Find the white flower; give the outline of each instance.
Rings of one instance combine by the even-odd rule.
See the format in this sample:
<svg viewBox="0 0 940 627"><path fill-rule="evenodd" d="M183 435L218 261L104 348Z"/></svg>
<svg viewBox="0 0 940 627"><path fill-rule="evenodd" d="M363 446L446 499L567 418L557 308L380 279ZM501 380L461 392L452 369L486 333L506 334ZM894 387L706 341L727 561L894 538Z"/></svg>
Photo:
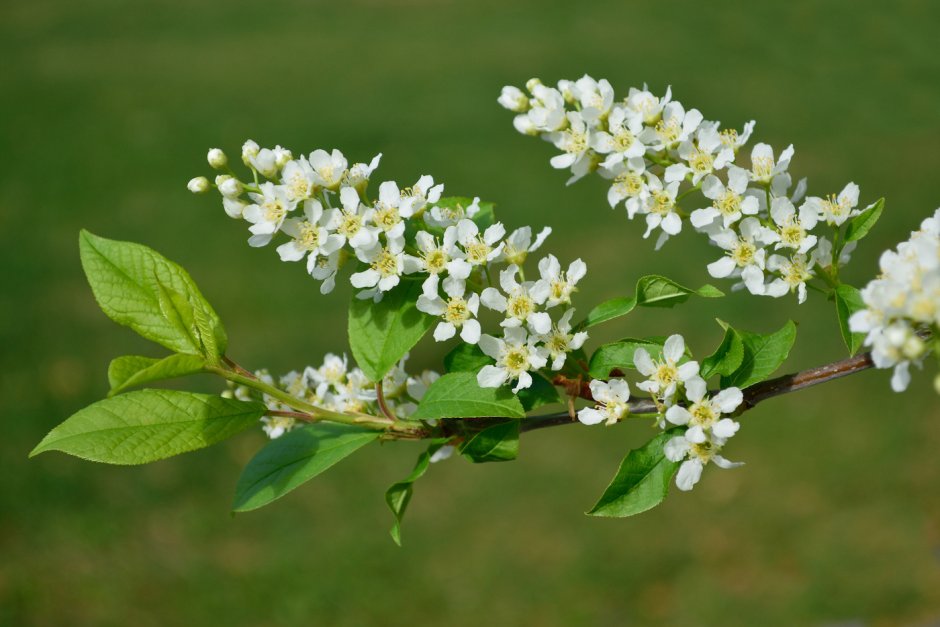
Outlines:
<svg viewBox="0 0 940 627"><path fill-rule="evenodd" d="M457 230L453 225L444 230L443 244L426 231L418 231L414 240L421 256L406 255L405 259L409 266L419 272L425 272L429 274L422 287L423 293L433 298L438 292L440 275L446 272L451 276L460 279L465 279L469 277L471 266L461 259L451 259L456 251Z"/></svg>
<svg viewBox="0 0 940 627"><path fill-rule="evenodd" d="M373 385L360 369L356 368L347 373L345 382L336 386L337 390L333 400L337 409L344 412L365 412L368 408L368 404L376 401L377 396Z"/></svg>
<svg viewBox="0 0 940 627"><path fill-rule="evenodd" d="M552 360L551 365L552 370L559 370L564 366L568 353L581 348L588 337L588 332L582 331L572 334L571 319L574 313L575 309L567 309L559 321L544 338L543 342Z"/></svg>
<svg viewBox="0 0 940 627"><path fill-rule="evenodd" d="M853 183L848 183L838 196L833 195L827 198L811 197L807 199L807 204L813 207L824 220L830 225L840 226L850 218L858 214L857 207L859 195L859 186Z"/></svg>
<svg viewBox="0 0 940 627"><path fill-rule="evenodd" d="M697 186L704 176L710 175L715 171L723 169L734 157L734 151L730 148L724 146L718 133L714 128L707 127L698 131L695 142L688 139L681 143L678 150L679 157L687 162L689 170L692 174L692 184Z"/></svg>
<svg viewBox="0 0 940 627"><path fill-rule="evenodd" d="M676 211L676 198L679 185L679 181L674 181L664 186L662 181L653 174L648 174L649 196L645 207L647 228L644 238L648 237L656 228L661 228L665 237L678 234L681 230L682 224L681 218ZM665 240L662 236L657 243L657 249Z"/></svg>
<svg viewBox="0 0 940 627"><path fill-rule="evenodd" d="M641 158L635 158L608 166L600 170L602 176L613 180L607 196L611 209L624 200L628 216L631 219L645 207L650 194L645 175L645 161Z"/></svg>
<svg viewBox="0 0 940 627"><path fill-rule="evenodd" d="M342 152L335 149L329 154L325 150L319 149L313 152L309 155L308 162L314 172L316 183L325 188L334 191L338 189L346 175L346 169L348 164Z"/></svg>
<svg viewBox="0 0 940 627"><path fill-rule="evenodd" d="M225 199L237 199L243 193L244 189L243 184L237 179L230 175L220 175L215 178L215 183L219 191Z"/></svg>
<svg viewBox="0 0 940 627"><path fill-rule="evenodd" d="M453 445L445 445L440 448L432 454L429 460L430 463L436 463L447 459L452 456L456 449Z"/></svg>
<svg viewBox="0 0 940 627"><path fill-rule="evenodd" d="M587 270L586 265L580 258L570 264L567 272L561 270L560 264L554 255L550 254L540 260L538 266L541 278L549 287L548 296L546 302L546 308L550 308L560 304L571 304L571 295L576 289L576 285L585 275Z"/></svg>
<svg viewBox="0 0 940 627"><path fill-rule="evenodd" d="M711 207L693 211L690 217L690 222L697 228L703 228L713 223L717 218L721 217L724 228L728 228L745 215L756 215L759 210L759 200L753 196L745 196L749 178L746 170L730 164L728 170L729 185L725 186L715 175L706 176L702 184L702 194L714 202Z"/></svg>
<svg viewBox="0 0 940 627"><path fill-rule="evenodd" d="M249 198L255 203L245 208L243 212L244 219L253 224L249 229L252 234L248 241L250 246L257 247L267 245L283 223L288 213L296 208L296 202L288 197L286 187L266 182L260 185L260 193L249 192Z"/></svg>
<svg viewBox="0 0 940 627"><path fill-rule="evenodd" d="M422 175L412 188L407 188L401 192L401 209L403 217L408 217L421 211L426 205L435 203L440 199L444 189L444 184L435 185L433 177L429 175Z"/></svg>
<svg viewBox="0 0 940 627"><path fill-rule="evenodd" d="M281 182L286 189L288 197L292 200L297 201L303 200L312 197L316 189L316 175L306 159L302 158L298 160L289 161L285 164L281 174Z"/></svg>
<svg viewBox="0 0 940 627"><path fill-rule="evenodd" d="M343 208L330 211L327 220L327 227L344 238L344 243L348 242L353 249L369 249L374 248L378 240L378 229L368 224L372 219L374 210L361 203L360 198L356 190L350 187L343 187L340 191L340 198Z"/></svg>
<svg viewBox="0 0 940 627"><path fill-rule="evenodd" d="M518 113L523 113L529 109L529 100L521 90L513 86L504 86L497 101L500 105L509 110Z"/></svg>
<svg viewBox="0 0 940 627"><path fill-rule="evenodd" d="M273 151L277 168L283 168L287 163L293 159L292 151L277 144Z"/></svg>
<svg viewBox="0 0 940 627"><path fill-rule="evenodd" d="M776 244L775 249L790 248L801 254L807 253L817 243L817 236L807 233L815 227L818 221L818 214L810 202L805 202L800 208L798 216L791 201L785 197L773 198L770 214L777 227L779 240Z"/></svg>
<svg viewBox="0 0 940 627"><path fill-rule="evenodd" d="M250 139L243 143L241 154L244 165L251 167L251 159L259 153L260 147L257 143Z"/></svg>
<svg viewBox="0 0 940 627"><path fill-rule="evenodd" d="M277 247L277 251L282 261L298 261L307 256L307 268L309 273L316 267L318 255L328 256L342 247L344 242L343 238L336 234L330 234L324 226L324 213L321 203L317 200L309 200L304 201L304 217L287 219L280 229L292 237L291 241Z"/></svg>
<svg viewBox="0 0 940 627"><path fill-rule="evenodd" d="M743 145L747 143L753 131L756 121L752 120L745 124L740 135L735 128L728 128L719 132L722 144L727 147L732 149L736 153ZM716 131L718 128L718 122L712 124Z"/></svg>
<svg viewBox="0 0 940 627"><path fill-rule="evenodd" d="M646 85L642 89L630 88L625 103L627 108L640 116L645 124L654 124L659 120L664 108L671 99L671 87L667 87L666 93L662 99L658 98L649 91Z"/></svg>
<svg viewBox="0 0 940 627"><path fill-rule="evenodd" d="M436 292L432 295L425 293L419 296L417 302L418 310L441 318L433 334L436 341L445 341L453 337L459 328L461 339L468 344L475 344L480 340L481 328L479 323L475 318L479 309L480 298L478 294L472 292L467 299L465 281L453 277L449 277L443 281L443 287L448 299L444 300Z"/></svg>
<svg viewBox="0 0 940 627"><path fill-rule="evenodd" d="M693 442L702 442L710 438L728 439L736 433L740 425L730 418L721 418L722 415L732 414L743 401L743 395L740 389L733 387L722 390L710 398L706 398L707 391L705 381L699 378L689 382L686 388L686 396L691 403L688 408L676 404L667 409L665 416L670 423L689 427L684 436Z"/></svg>
<svg viewBox="0 0 940 627"><path fill-rule="evenodd" d="M642 135L644 142L655 150L664 150L672 148L686 141L697 129L703 118L702 114L696 109L692 109L687 112L679 102L675 101L667 103L662 112L662 118L652 127L647 128Z"/></svg>
<svg viewBox="0 0 940 627"><path fill-rule="evenodd" d="M515 264L521 267L524 263L529 253L533 252L542 246L545 240L552 232L551 227L544 227L536 237L534 243L532 240L532 231L530 226L524 226L515 230L505 239L502 251L495 261L504 262L511 264Z"/></svg>
<svg viewBox="0 0 940 627"><path fill-rule="evenodd" d="M278 416L263 416L261 420L263 424L262 428L267 436L271 439L276 439L292 429L296 426L296 419L292 417Z"/></svg>
<svg viewBox="0 0 940 627"><path fill-rule="evenodd" d="M591 135L591 147L598 153L608 155L601 165L606 168L611 168L616 164L632 158L643 157L647 148L642 139L643 123L641 116L624 107L615 106L612 110L608 119L609 132L599 131Z"/></svg>
<svg viewBox="0 0 940 627"><path fill-rule="evenodd" d="M628 403L630 396L630 391L627 382L621 379L613 379L608 382L595 379L590 382L591 395L596 403L594 407L587 407L578 411L578 420L585 425L595 425L603 422L608 426L615 424L629 413Z"/></svg>
<svg viewBox="0 0 940 627"><path fill-rule="evenodd" d="M401 275L405 270L403 250L404 246L404 238L389 238L385 247L378 243L370 249L356 248L356 254L360 261L369 264L369 268L351 275L350 280L353 286L357 288L376 288L373 290L367 290L359 294L359 298L381 297L381 292L387 292L399 284Z"/></svg>
<svg viewBox="0 0 940 627"><path fill-rule="evenodd" d="M500 284L506 295L505 296L492 286L484 289L481 295L481 302L492 310L504 313L506 317L500 324L504 327L518 327L527 323L534 333L541 334L549 333L551 326L551 320L548 314L537 310L540 305L544 304L549 295L550 287L546 280L519 282L515 279L520 267L511 265L500 272Z"/></svg>
<svg viewBox="0 0 940 627"><path fill-rule="evenodd" d="M517 381L512 391L517 394L520 389L531 387L532 378L528 371L534 371L544 367L547 361L547 350L543 347L537 346L538 336L529 336L524 327L510 327L505 329L504 338L498 338L485 334L480 337L479 345L485 354L496 360L496 364L484 366L477 375L478 384L482 387L500 387L508 381Z"/></svg>
<svg viewBox="0 0 940 627"><path fill-rule="evenodd" d="M551 142L564 153L553 157L550 161L553 168L560 169L570 168L573 175L567 182L568 186L587 174L592 168L594 164L590 155L590 141L589 132L584 119L579 112L567 112L568 128L554 133L550 137Z"/></svg>
<svg viewBox="0 0 940 627"><path fill-rule="evenodd" d="M556 89L543 85L536 79L532 79L527 84L527 88L533 96L530 100L531 107L526 116L529 122L536 130L549 133L560 130L566 123L565 101L561 93Z"/></svg>
<svg viewBox="0 0 940 627"><path fill-rule="evenodd" d="M348 357L344 354L340 356L332 353L328 353L324 356L324 360L320 367L316 368L309 366L305 369L303 375L308 386L317 389L317 394L322 395L326 389L332 387L337 388L341 386L346 378L348 370Z"/></svg>
<svg viewBox="0 0 940 627"><path fill-rule="evenodd" d="M764 286L765 252L764 247L777 240L777 235L774 231L762 226L757 218L750 217L743 220L739 225L740 234L730 229L723 229L709 235L711 240L727 252L725 256L707 266L709 274L716 278L725 278L731 276L741 276L746 287L753 294L759 295L763 293Z"/></svg>
<svg viewBox="0 0 940 627"><path fill-rule="evenodd" d="M585 75L570 85L570 90L572 97L579 101L581 108L581 114L588 123L595 124L610 112L614 97L614 90L606 79L596 81L589 75Z"/></svg>
<svg viewBox="0 0 940 627"><path fill-rule="evenodd" d="M253 169L267 178L274 178L277 174L277 160L274 151L266 148L262 148L248 158L248 165Z"/></svg>
<svg viewBox="0 0 940 627"><path fill-rule="evenodd" d="M456 259L461 259L473 267L484 265L498 257L502 251L503 243L498 242L505 234L505 227L498 222L488 227L481 236L479 228L476 223L468 219L462 219L457 224L457 240L462 249L456 249L454 254Z"/></svg>
<svg viewBox="0 0 940 627"><path fill-rule="evenodd" d="M407 393L416 401L420 401L429 388L441 375L433 370L424 370L421 374L413 377L409 377L407 383Z"/></svg>
<svg viewBox="0 0 940 627"><path fill-rule="evenodd" d="M759 143L752 148L751 159L751 169L750 176L752 181L765 185L771 184L775 177L785 174L794 153L793 145L788 146L781 154L779 161L775 161L772 147L764 143Z"/></svg>
<svg viewBox="0 0 940 627"><path fill-rule="evenodd" d="M475 197L469 206L465 207L460 203L456 203L450 207L444 207L436 205L424 214L425 222L430 226L444 228L458 224L461 220L475 216L480 211L479 198Z"/></svg>
<svg viewBox="0 0 940 627"><path fill-rule="evenodd" d="M371 220L373 224L386 234L390 238L398 238L404 234L405 224L402 218L411 216L410 208L406 209L402 204L401 194L396 183L391 181L385 181L379 187L379 199L374 205Z"/></svg>
<svg viewBox="0 0 940 627"><path fill-rule="evenodd" d="M321 281L320 292L325 295L331 292L335 286L335 279L339 268L340 258L340 249L326 256L318 256L312 268L308 261L308 273L315 279Z"/></svg>
<svg viewBox="0 0 940 627"><path fill-rule="evenodd" d="M806 281L810 279L813 275L808 265L806 256L802 254L796 254L789 258L779 255L771 255L767 262L768 269L781 275L765 287L765 294L774 297L780 297L795 290L798 294L798 301L801 305L807 297Z"/></svg>
<svg viewBox="0 0 940 627"><path fill-rule="evenodd" d="M210 184L207 178L203 176L192 178L187 184L188 190L194 194L201 194L206 192L210 189Z"/></svg>
<svg viewBox="0 0 940 627"><path fill-rule="evenodd" d="M634 365L641 374L649 378L637 385L637 387L661 399L668 405L673 404L679 385L688 385L701 378L699 374L699 365L697 361L678 362L684 357L685 349L685 342L681 335L676 334L669 337L664 343L662 361L654 361L645 348L638 348L634 354Z"/></svg>
<svg viewBox="0 0 940 627"><path fill-rule="evenodd" d="M373 158L369 164L361 163L357 163L350 167L347 172L344 181L345 185L356 188L359 192L363 192L369 181L372 174L378 167L383 153L379 153Z"/></svg>
<svg viewBox="0 0 940 627"><path fill-rule="evenodd" d="M667 459L674 462L685 460L680 466L676 476L676 484L679 489L685 491L691 490L699 480L704 467L709 461L722 468L728 469L740 466L742 463L731 462L718 454L726 442L720 438L706 439L702 441L692 441L687 431L686 434L673 437L664 445L664 452Z"/></svg>

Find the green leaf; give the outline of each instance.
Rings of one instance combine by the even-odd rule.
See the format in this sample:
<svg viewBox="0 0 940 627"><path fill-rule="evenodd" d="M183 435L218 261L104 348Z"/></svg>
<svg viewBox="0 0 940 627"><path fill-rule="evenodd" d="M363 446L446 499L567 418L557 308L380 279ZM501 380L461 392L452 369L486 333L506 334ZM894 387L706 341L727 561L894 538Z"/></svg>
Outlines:
<svg viewBox="0 0 940 627"><path fill-rule="evenodd" d="M722 342L713 354L703 359L701 365L700 376L706 380L715 374L723 376L729 376L739 368L744 358L744 343L739 334L733 329L729 327L726 331Z"/></svg>
<svg viewBox="0 0 940 627"><path fill-rule="evenodd" d="M668 278L656 275L649 275L639 279L636 289L636 297L637 305L649 307L672 307L688 300L689 296L696 295L707 298L714 298L724 296L723 292L711 285L707 284L696 290L685 287Z"/></svg>
<svg viewBox="0 0 940 627"><path fill-rule="evenodd" d="M544 377L537 373L532 373L532 385L528 388L521 389L517 395L525 412L529 412L542 406L561 402L561 398L556 387Z"/></svg>
<svg viewBox="0 0 940 627"><path fill-rule="evenodd" d="M380 436L380 432L356 426L324 422L307 425L290 431L269 443L248 463L237 483L233 509L237 512L257 509L283 496L326 470Z"/></svg>
<svg viewBox="0 0 940 627"><path fill-rule="evenodd" d="M655 307L672 307L688 300L689 296L696 295L708 298L720 297L724 295L721 291L711 285L707 284L696 290L685 287L668 278L657 275L650 275L639 278L636 287L636 293L634 297L620 297L603 302L590 311L587 317L581 324L581 328L587 328L630 313L636 306Z"/></svg>
<svg viewBox="0 0 940 627"><path fill-rule="evenodd" d="M56 450L88 460L123 465L142 464L206 447L229 437L248 427L256 425L267 409L262 403L248 402L211 395L169 390L141 390L127 393L97 402L81 410L51 431L30 454L31 457L45 451Z"/></svg>
<svg viewBox="0 0 940 627"><path fill-rule="evenodd" d="M444 358L444 364L446 372L450 373L455 372L471 372L476 373L480 371L484 366L494 364L495 360L484 354L478 345L465 344L461 342L458 346L448 353Z"/></svg>
<svg viewBox="0 0 940 627"><path fill-rule="evenodd" d="M395 521L390 531L390 535L396 544L401 546L401 523L404 515L413 493L413 484L426 473L429 467L431 457L446 444L446 439L433 442L419 457L414 468L407 478L394 484L387 489L385 496L386 502L394 515Z"/></svg>
<svg viewBox="0 0 940 627"><path fill-rule="evenodd" d="M202 295L189 275L184 269L147 247L137 244L105 239L83 230L80 235L80 250L83 267L97 302L106 315L119 324L128 326L142 336L160 344L175 352L202 355L214 363L223 354L227 343L225 331L217 315Z"/></svg>
<svg viewBox="0 0 940 627"><path fill-rule="evenodd" d="M847 242L857 241L865 237L878 221L883 211L884 205L884 197L874 203L861 213L853 218L848 222L844 241Z"/></svg>
<svg viewBox="0 0 940 627"><path fill-rule="evenodd" d="M518 456L520 425L518 420L513 420L488 427L477 433L460 447L460 453L473 463L500 462L513 460Z"/></svg>
<svg viewBox="0 0 940 627"><path fill-rule="evenodd" d="M596 325L627 314L634 309L637 303L635 297L619 297L603 302L591 310L581 326L585 329Z"/></svg>
<svg viewBox="0 0 940 627"><path fill-rule="evenodd" d="M850 354L854 355L860 348L865 338L865 333L852 333L849 327L848 321L852 314L866 307L860 294L859 290L847 284L840 284L834 292L836 309L841 333Z"/></svg>
<svg viewBox="0 0 940 627"><path fill-rule="evenodd" d="M421 338L435 324L436 318L418 311L416 301L421 292L421 282L407 280L388 292L378 304L369 299L358 299L354 297L349 309L348 331L350 346L357 363L371 381L380 381L388 372Z"/></svg>
<svg viewBox="0 0 940 627"><path fill-rule="evenodd" d="M731 375L721 377L721 388L734 387L745 388L768 378L785 361L796 338L796 326L792 321L788 321L781 329L773 333L765 335L741 331L737 331L743 341L744 355L741 364Z"/></svg>
<svg viewBox="0 0 940 627"><path fill-rule="evenodd" d="M432 383L425 393L411 419L418 420L449 418L494 417L523 418L525 414L522 404L507 388L481 388L477 382L476 374L468 372L456 372L443 375Z"/></svg>
<svg viewBox="0 0 940 627"><path fill-rule="evenodd" d="M207 364L205 358L197 355L175 354L162 359L151 358L140 356L124 356L113 359L109 366L108 375L111 388L107 396L113 396L131 387L155 381L168 379L203 372Z"/></svg>
<svg viewBox="0 0 940 627"><path fill-rule="evenodd" d="M637 349L642 348L646 349L654 359L661 353L666 338L656 338L640 339L634 338L626 338L617 342L610 343L603 345L596 350L592 356L589 365L589 373L592 378L601 379L607 379L613 369L635 368L633 359Z"/></svg>
<svg viewBox="0 0 940 627"><path fill-rule="evenodd" d="M630 451L623 460L616 474L607 488L598 501L587 514L594 516L611 517L627 517L649 510L663 501L668 493L669 486L681 462L672 462L665 457L664 446L673 437L679 434L683 429L671 429L656 436L643 446Z"/></svg>

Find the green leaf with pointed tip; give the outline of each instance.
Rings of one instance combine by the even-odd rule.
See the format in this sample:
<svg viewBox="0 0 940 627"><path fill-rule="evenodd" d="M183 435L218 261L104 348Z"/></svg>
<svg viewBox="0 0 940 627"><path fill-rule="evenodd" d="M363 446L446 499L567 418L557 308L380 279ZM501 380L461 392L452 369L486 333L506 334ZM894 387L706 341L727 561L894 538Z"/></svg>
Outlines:
<svg viewBox="0 0 940 627"><path fill-rule="evenodd" d="M785 361L795 341L796 335L796 326L792 321L788 321L781 329L773 333L765 335L743 331L737 331L743 342L744 354L741 364L731 375L721 377L721 387L738 387L742 389L766 379Z"/></svg>
<svg viewBox="0 0 940 627"><path fill-rule="evenodd" d="M389 371L426 333L435 323L437 319L419 311L416 306L417 297L421 294L422 285L420 281L406 280L385 294L381 302L375 303L370 299L359 299L354 297L349 309L348 326L348 335L351 349L358 365L371 381L380 381Z"/></svg>
<svg viewBox="0 0 940 627"><path fill-rule="evenodd" d="M483 417L500 417L521 418L526 415L521 402L506 388L481 388L477 381L476 374L468 372L456 372L443 375L432 383L425 393L411 419L417 420Z"/></svg>
<svg viewBox="0 0 940 627"><path fill-rule="evenodd" d="M646 349L655 360L661 352L666 338L652 337L643 339L633 338L626 338L617 342L609 343L601 346L592 355L589 366L589 374L593 378L606 380L613 369L635 368L634 361L634 355L637 349L642 348Z"/></svg>
<svg viewBox="0 0 940 627"><path fill-rule="evenodd" d="M255 425L267 409L262 403L241 401L217 396L170 390L140 390L99 401L81 410L51 431L30 454L31 457L45 451L56 450L88 460L123 465L143 464L205 447L225 439L246 428Z"/></svg>
<svg viewBox="0 0 940 627"><path fill-rule="evenodd" d="M594 516L609 517L627 517L644 512L660 504L668 494L669 486L681 462L672 462L665 457L664 446L673 437L681 433L682 429L672 429L657 435L640 448L632 450L626 455L610 484L597 502L587 514Z"/></svg>
<svg viewBox="0 0 940 627"><path fill-rule="evenodd" d="M881 198L849 221L847 225L844 241L847 242L857 241L865 237L878 221L883 211L884 205L884 198Z"/></svg>
<svg viewBox="0 0 940 627"><path fill-rule="evenodd" d="M444 357L444 364L446 372L450 373L455 372L471 372L476 373L480 371L484 366L496 363L492 358L484 354L478 345L474 345L461 343Z"/></svg>
<svg viewBox="0 0 940 627"><path fill-rule="evenodd" d="M588 328L627 314L635 308L637 302L634 297L619 297L604 302L598 305L590 311L587 317L581 325L582 328Z"/></svg>
<svg viewBox="0 0 940 627"><path fill-rule="evenodd" d="M859 290L847 284L841 284L834 290L835 303L841 334L849 351L850 355L854 355L860 348L865 338L865 333L852 333L848 321L852 314L866 307Z"/></svg>
<svg viewBox="0 0 940 627"><path fill-rule="evenodd" d="M239 512L257 509L283 496L326 470L364 446L377 439L382 433L355 426L324 422L319 422L292 430L269 443L251 459L237 482L233 510Z"/></svg>
<svg viewBox="0 0 940 627"><path fill-rule="evenodd" d="M744 358L744 344L739 334L733 328L727 328L723 340L714 353L702 360L700 374L702 378L707 379L716 374L723 376L729 376L739 368Z"/></svg>
<svg viewBox="0 0 940 627"><path fill-rule="evenodd" d="M463 444L460 449L460 453L473 463L501 462L514 460L518 456L520 425L519 420L512 420L485 428Z"/></svg>
<svg viewBox="0 0 940 627"><path fill-rule="evenodd" d="M97 302L106 315L119 324L128 326L142 336L160 344L175 352L202 355L214 362L224 353L227 341L224 329L217 315L199 291L193 280L184 269L147 247L137 244L105 239L83 230L80 236L80 250L83 267Z"/></svg>
<svg viewBox="0 0 940 627"><path fill-rule="evenodd" d="M532 384L529 388L520 389L517 395L522 405L524 412L529 412L542 406L561 402L561 398L555 386L543 376L537 373L532 373Z"/></svg>
<svg viewBox="0 0 940 627"><path fill-rule="evenodd" d="M175 354L162 359L158 359L139 356L123 356L112 360L108 370L108 376L111 388L107 396L113 396L131 387L155 381L169 379L203 372L207 364L205 358L197 355Z"/></svg>
<svg viewBox="0 0 940 627"><path fill-rule="evenodd" d="M401 524L404 515L413 493L413 484L426 473L430 465L431 457L446 444L446 440L439 440L431 443L427 450L420 455L414 468L407 478L390 486L386 492L385 499L395 518L395 522L390 530L390 534L396 545L401 546Z"/></svg>
<svg viewBox="0 0 940 627"><path fill-rule="evenodd" d="M636 297L637 305L648 307L671 307L684 302L692 295L708 298L724 297L724 293L711 285L707 284L698 289L692 289L681 285L665 277L656 275L649 275L639 279L636 289Z"/></svg>

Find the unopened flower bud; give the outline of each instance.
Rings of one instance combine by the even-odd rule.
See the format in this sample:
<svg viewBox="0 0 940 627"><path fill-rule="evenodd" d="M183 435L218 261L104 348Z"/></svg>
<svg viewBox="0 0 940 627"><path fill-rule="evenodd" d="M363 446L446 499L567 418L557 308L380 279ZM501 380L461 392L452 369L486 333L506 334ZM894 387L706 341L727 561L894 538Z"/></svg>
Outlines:
<svg viewBox="0 0 940 627"><path fill-rule="evenodd" d="M220 184L217 183L220 193L227 198L236 198L241 195L243 191L243 187L240 181L232 177L229 177Z"/></svg>
<svg viewBox="0 0 940 627"><path fill-rule="evenodd" d="M526 83L526 89L532 93L535 89L535 88L542 85L542 82L537 78L531 78Z"/></svg>
<svg viewBox="0 0 940 627"><path fill-rule="evenodd" d="M248 140L243 144L242 151L242 159L246 166L250 166L250 160L256 156L259 152L260 148L258 144L252 140Z"/></svg>
<svg viewBox="0 0 940 627"><path fill-rule="evenodd" d="M536 126L529 117L527 114L521 114L514 117L513 124L516 130L521 133L527 135L534 136L538 134L538 130Z"/></svg>
<svg viewBox="0 0 940 627"><path fill-rule="evenodd" d="M529 103L528 99L522 91L513 86L504 86L498 99L498 103L506 109L519 113L526 111L529 107Z"/></svg>
<svg viewBox="0 0 940 627"><path fill-rule="evenodd" d="M921 356L924 349L924 342L916 335L912 335L903 343L902 351L905 357L909 359L915 359Z"/></svg>
<svg viewBox="0 0 940 627"><path fill-rule="evenodd" d="M282 147L278 145L273 151L276 165L279 169L283 168L287 163L293 159L292 152L288 149Z"/></svg>
<svg viewBox="0 0 940 627"><path fill-rule="evenodd" d="M207 157L207 160L210 166L214 169L223 169L228 163L227 157L221 149L214 148L209 150Z"/></svg>
<svg viewBox="0 0 940 627"><path fill-rule="evenodd" d="M188 182L187 187L189 191L195 194L199 194L207 192L210 187L210 183L206 177L200 176L192 179Z"/></svg>

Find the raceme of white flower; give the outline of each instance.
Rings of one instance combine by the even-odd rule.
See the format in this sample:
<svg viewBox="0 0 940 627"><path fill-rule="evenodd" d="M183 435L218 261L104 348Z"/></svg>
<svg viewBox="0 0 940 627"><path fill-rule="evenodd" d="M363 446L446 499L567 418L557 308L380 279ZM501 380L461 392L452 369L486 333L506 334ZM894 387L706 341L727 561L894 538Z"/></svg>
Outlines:
<svg viewBox="0 0 940 627"><path fill-rule="evenodd" d="M227 216L249 222L250 246L265 247L280 234L288 239L275 249L283 262L306 261L307 273L321 282L320 291L325 294L333 291L337 275L348 263L357 265L349 279L359 298L378 301L404 281L421 280L421 295L416 302L419 311L441 318L432 335L439 343L458 336L465 343L493 349L493 359L502 360L504 376L495 376L489 371L479 373L479 384L487 388L515 382L515 391L531 386L531 373L546 367L561 370L569 353L579 349L587 338L587 332L572 330L570 300L588 267L579 258L564 270L555 255L548 255L538 261L539 280L520 280L526 260L543 245L552 230L546 226L533 238L533 228L524 225L507 236L504 225L481 211L479 197L466 202L442 197L444 186L426 174L410 187L402 188L393 180L378 185L378 197L370 200L369 183L380 162L381 154L368 163L349 164L342 152L318 150L296 158L285 148L264 149L250 139L242 147L242 160L251 174L239 179L222 149L213 148L206 156L210 166L223 172L214 179ZM503 314L504 339L484 334L479 317L480 305ZM197 177L187 185L193 193L203 193L212 186L205 177ZM554 320L547 310L561 305L570 307ZM520 347L525 346L526 358L519 363ZM513 349L501 353L493 342ZM520 341L519 332L509 332L516 327L525 327Z"/></svg>
<svg viewBox="0 0 940 627"><path fill-rule="evenodd" d="M340 412L377 415L381 413L375 384L370 381L359 368L350 368L347 356L328 353L319 367L308 366L301 371L292 371L276 380L266 370L255 372L254 376L263 382L285 392L294 398L324 410ZM437 372L426 370L414 376L408 374L404 368L408 358L407 354L383 379L383 397L386 407L397 417L406 418L414 411L430 385L440 376ZM263 402L272 413L262 417L263 429L270 439L275 439L303 423L290 415L290 407L283 402L266 394L256 392L243 385L230 385L222 396L244 400L258 400Z"/></svg>
<svg viewBox="0 0 940 627"><path fill-rule="evenodd" d="M660 98L646 88L631 88L626 97L617 99L609 82L585 76L575 81L561 80L553 88L534 78L526 83L526 91L510 86L504 87L497 102L516 114L513 125L522 134L542 137L562 153L551 158L552 168L571 170L570 184L595 171L610 182L608 200L612 208L624 205L628 218L643 215L647 225L644 238L658 232L656 249L681 232L685 222L727 252L721 261L706 266L711 277L735 279L734 289L743 288L756 295L779 297L795 291L801 304L807 297L807 282L817 278L824 283L847 261L852 248L841 243L846 222L864 210L858 207L859 187L851 182L837 195L805 198L806 180L802 179L791 193L791 165L795 149L790 145L777 156L770 145L758 142L751 151L747 168L737 164L740 150L752 136L754 121L746 123L741 132L704 119L698 109L687 109L672 97L671 88Z"/></svg>
<svg viewBox="0 0 940 627"><path fill-rule="evenodd" d="M881 274L860 291L865 308L854 313L849 320L851 331L865 334L864 345L870 347L873 363L879 368L894 368L891 385L895 391L904 391L910 383L910 365L921 367L923 360L930 352L925 333L936 333L940 324L940 208L933 215L922 222L920 228L894 250L885 251L879 261ZM940 394L940 374L933 383Z"/></svg>

